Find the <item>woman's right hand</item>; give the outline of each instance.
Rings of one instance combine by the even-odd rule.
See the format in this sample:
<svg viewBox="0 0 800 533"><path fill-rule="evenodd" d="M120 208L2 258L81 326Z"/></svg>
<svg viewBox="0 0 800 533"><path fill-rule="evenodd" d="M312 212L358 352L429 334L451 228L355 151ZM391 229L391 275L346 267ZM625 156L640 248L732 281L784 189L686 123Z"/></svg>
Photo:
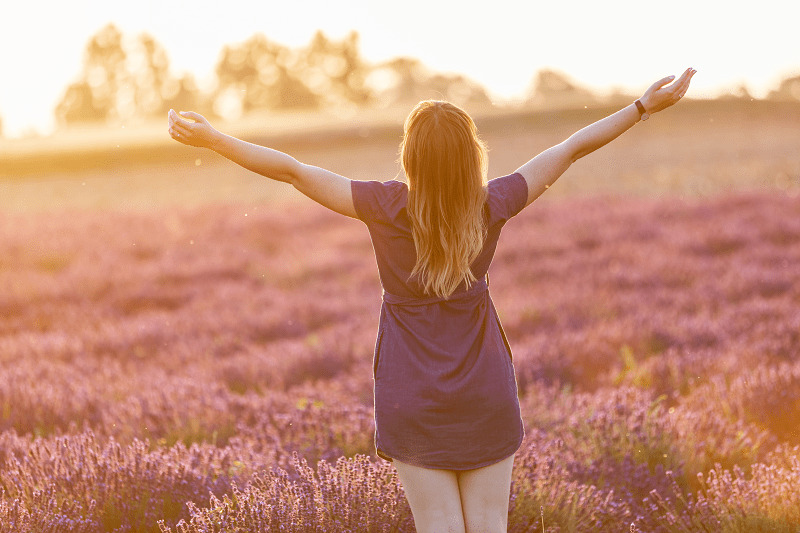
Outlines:
<svg viewBox="0 0 800 533"><path fill-rule="evenodd" d="M674 78L674 76L667 77L660 80L651 85L640 99L641 102L647 112L651 114L662 110L678 102L684 95L689 87L690 81L696 71L689 67L679 79L668 85Z"/></svg>
<svg viewBox="0 0 800 533"><path fill-rule="evenodd" d="M175 140L184 144L197 147L212 148L219 134L202 115L194 112L181 112L181 117L171 108L168 114L170 136ZM194 122L187 121L184 118L192 119Z"/></svg>

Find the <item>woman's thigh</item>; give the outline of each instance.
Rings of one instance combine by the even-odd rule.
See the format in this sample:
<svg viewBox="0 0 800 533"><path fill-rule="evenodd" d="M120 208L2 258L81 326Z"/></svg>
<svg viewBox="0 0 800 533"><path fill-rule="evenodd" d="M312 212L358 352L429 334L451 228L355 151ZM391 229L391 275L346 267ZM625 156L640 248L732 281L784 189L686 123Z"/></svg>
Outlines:
<svg viewBox="0 0 800 533"><path fill-rule="evenodd" d="M463 533L465 529L461 505L461 497L459 491L459 485L456 472L448 470L428 469L407 464L394 459L393 463L402 484L413 514L417 533L434 532Z"/></svg>
<svg viewBox="0 0 800 533"><path fill-rule="evenodd" d="M473 470L461 471L457 473L461 501L466 531L506 531L510 498L510 487L514 456L513 455L497 463Z"/></svg>

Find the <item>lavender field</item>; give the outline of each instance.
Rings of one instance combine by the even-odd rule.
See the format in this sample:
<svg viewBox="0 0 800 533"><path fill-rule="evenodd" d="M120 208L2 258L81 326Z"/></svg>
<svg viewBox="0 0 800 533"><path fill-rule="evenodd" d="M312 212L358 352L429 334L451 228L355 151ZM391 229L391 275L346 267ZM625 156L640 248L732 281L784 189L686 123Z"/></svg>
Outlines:
<svg viewBox="0 0 800 533"><path fill-rule="evenodd" d="M372 358L382 292L366 227L306 201L259 202L207 201L181 207L158 205L146 210L72 207L0 215L0 532L413 532L413 518L392 465L377 457L373 446ZM654 532L797 532L800 528L800 191L798 162L784 138L784 152L740 170L771 186L688 196L558 195L535 202L505 227L491 271L491 292L512 346L526 435L514 465L508 531L585 532ZM628 182L660 179L643 156ZM688 168L673 156L675 167L657 159L658 168ZM777 183L771 177L772 167L784 170ZM740 128L742 148L753 140Z"/></svg>
<svg viewBox="0 0 800 533"><path fill-rule="evenodd" d="M142 213L76 212L53 216L5 215L0 226L1 342L0 407L0 531L279 531L413 531L413 520L391 464L375 457L372 440L372 351L381 293L367 232L361 223L312 206L305 209L210 207ZM783 194L741 193L704 201L583 199L531 206L506 227L492 271L492 292L513 347L527 437L515 461L509 530L540 530L543 507L546 531L622 531L632 522L642 531L796 531L800 524L800 255L800 204Z"/></svg>

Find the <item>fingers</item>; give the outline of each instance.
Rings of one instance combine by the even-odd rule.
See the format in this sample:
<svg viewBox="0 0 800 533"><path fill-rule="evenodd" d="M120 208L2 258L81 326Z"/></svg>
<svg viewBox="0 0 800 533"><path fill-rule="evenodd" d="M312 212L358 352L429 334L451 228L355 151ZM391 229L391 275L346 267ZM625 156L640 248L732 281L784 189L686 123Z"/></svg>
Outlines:
<svg viewBox="0 0 800 533"><path fill-rule="evenodd" d="M207 123L207 120L201 115L197 113L190 111L186 112L181 112L181 115L184 117L190 118L198 122Z"/></svg>
<svg viewBox="0 0 800 533"><path fill-rule="evenodd" d="M175 140L182 143L187 144L188 141L187 134L181 132L175 128L171 126L168 131L171 137Z"/></svg>
<svg viewBox="0 0 800 533"><path fill-rule="evenodd" d="M171 138L175 140L184 144L188 144L188 142L190 135L185 132L180 131L177 127L171 125L168 129L168 132Z"/></svg>
<svg viewBox="0 0 800 533"><path fill-rule="evenodd" d="M171 124L180 124L184 126L188 126L194 123L186 120L175 112L174 110L170 110L168 114L169 119Z"/></svg>
<svg viewBox="0 0 800 533"><path fill-rule="evenodd" d="M690 83L692 77L697 71L691 68L688 68L681 77L675 84L675 94L678 99L684 96L688 90Z"/></svg>
<svg viewBox="0 0 800 533"><path fill-rule="evenodd" d="M697 72L690 67L684 71L682 75L670 85L665 87L664 84L664 79L661 80L652 86L657 88L653 91L659 91L664 93L671 105L673 104L683 97L688 89L692 76ZM664 78L666 79L671 79L674 77Z"/></svg>
<svg viewBox="0 0 800 533"><path fill-rule="evenodd" d="M677 89L684 90L688 87L690 80L693 75L695 71L689 67L675 83Z"/></svg>
<svg viewBox="0 0 800 533"><path fill-rule="evenodd" d="M189 124L177 122L171 124L171 128L183 134L189 135L193 132L192 126Z"/></svg>
<svg viewBox="0 0 800 533"><path fill-rule="evenodd" d="M674 84L670 85L669 89L673 90L680 89L685 89L685 88L693 75L696 71L690 67L686 69L679 79L675 80ZM670 82L674 79L674 76L668 76L656 82L650 87L649 91L654 92L665 87Z"/></svg>
<svg viewBox="0 0 800 533"><path fill-rule="evenodd" d="M677 81L677 83L682 83L687 80L693 71L694 70L690 67L685 70Z"/></svg>
<svg viewBox="0 0 800 533"><path fill-rule="evenodd" d="M168 115L169 119L169 129L170 133L176 140L181 136L185 138L191 134L193 129L193 124L180 119L180 117L171 109ZM177 136L172 134L177 134Z"/></svg>
<svg viewBox="0 0 800 533"><path fill-rule="evenodd" d="M170 110L168 116L171 122L177 124L181 125L185 127L190 127L199 122L206 121L201 115L191 112L181 112L181 114L176 113L174 110ZM187 115L190 113L203 120L198 120L194 122L187 120Z"/></svg>
<svg viewBox="0 0 800 533"><path fill-rule="evenodd" d="M169 131L170 134L174 139L184 141L188 141L192 136L191 132L186 130L187 129L177 126L170 126Z"/></svg>
<svg viewBox="0 0 800 533"><path fill-rule="evenodd" d="M173 139L184 144L188 144L188 140L185 135L170 127L168 131L172 139Z"/></svg>
<svg viewBox="0 0 800 533"><path fill-rule="evenodd" d="M674 79L674 76L669 76L659 80L652 85L651 86L647 91L654 92L660 89L670 82Z"/></svg>

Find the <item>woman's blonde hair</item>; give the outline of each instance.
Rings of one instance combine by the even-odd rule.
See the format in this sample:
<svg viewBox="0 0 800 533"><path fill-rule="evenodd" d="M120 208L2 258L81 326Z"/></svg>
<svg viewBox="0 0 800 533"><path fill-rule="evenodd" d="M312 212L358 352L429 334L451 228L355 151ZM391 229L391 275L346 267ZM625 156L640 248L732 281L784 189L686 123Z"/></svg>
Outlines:
<svg viewBox="0 0 800 533"><path fill-rule="evenodd" d="M482 250L487 230L484 215L484 205L487 195L487 150L471 117L463 110L449 102L429 100L420 102L411 112L405 122L403 140L400 147L402 167L407 178L409 188L407 210L411 223L417 258L411 277L418 275L425 293L448 298L463 280L468 288L476 279L469 267Z"/></svg>

